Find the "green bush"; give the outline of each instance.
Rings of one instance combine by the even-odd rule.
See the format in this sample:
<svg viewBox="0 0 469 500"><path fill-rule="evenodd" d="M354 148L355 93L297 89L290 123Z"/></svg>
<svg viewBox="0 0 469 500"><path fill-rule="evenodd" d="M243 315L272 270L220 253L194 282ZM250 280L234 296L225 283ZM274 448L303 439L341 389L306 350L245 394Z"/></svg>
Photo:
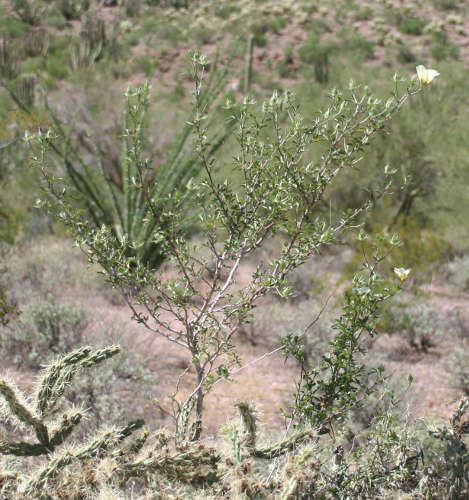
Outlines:
<svg viewBox="0 0 469 500"><path fill-rule="evenodd" d="M452 261L448 263L447 268L449 272L449 279L450 283L454 286L456 290L464 292L469 292L469 255L463 255L461 256L456 256Z"/></svg>
<svg viewBox="0 0 469 500"><path fill-rule="evenodd" d="M141 7L141 0L125 0L125 13L127 17L132 18L138 17L140 15Z"/></svg>
<svg viewBox="0 0 469 500"><path fill-rule="evenodd" d="M438 9L445 10L454 10L461 6L461 0L432 0L433 5Z"/></svg>
<svg viewBox="0 0 469 500"><path fill-rule="evenodd" d="M270 28L274 33L279 34L283 28L284 29L287 25L288 21L287 20L284 16L277 16L272 19L270 23Z"/></svg>
<svg viewBox="0 0 469 500"><path fill-rule="evenodd" d="M343 169L352 168L360 161L365 145L401 107L408 98L422 88L414 79L402 94L395 88L386 102L373 97L368 87L362 89L351 81L345 94L336 89L330 93L327 110L316 113L310 122L300 117L297 103L291 93L275 93L260 109L248 98L239 106L232 102L227 105L238 126L239 149L233 156L229 178L226 169L218 170L206 122L207 113L202 84L206 59L195 53L193 59L195 111L190 125L195 136L195 151L202 167L201 178L193 178L187 192L198 208L201 239L189 240L181 234L181 228L188 220L185 203L170 204L145 195L155 187L152 179L145 183L149 163L140 160L140 109L145 110L146 87L129 94L130 112L138 114L126 129L132 148L128 149L134 174L129 179L136 197L144 196L150 212L146 221L136 211L131 220L132 228L141 223L148 235L148 241L159 243L173 268L175 278L167 279L162 271L155 271L128 253L136 240L115 235L111 224L95 227L87 223L75 206L75 199L69 197L69 187L53 177L48 166L48 157L54 144L51 132L38 136L40 152L36 155L48 195L38 202L67 225L90 260L103 267L108 282L121 291L134 313L134 318L148 329L185 349L196 372L195 388L183 403L174 401L176 433L181 441L198 438L202 432L203 400L216 383L228 377L237 360L233 342L258 300L271 292L285 299L291 295L287 277L321 247L332 242L352 224L369 203L367 199L357 209L349 208L336 220L328 216L320 218L318 210L329 198L328 187ZM276 247L265 267L254 271L242 289L232 289L242 262L277 236L285 241ZM363 307L370 297L373 307L379 296L367 297L365 278L357 278L356 288L350 298L352 307L363 292ZM320 155L317 163L309 160L314 151ZM159 315L159 310L168 311L168 320ZM370 281L380 280L371 272Z"/></svg>
<svg viewBox="0 0 469 500"><path fill-rule="evenodd" d="M71 0L59 0L58 4L60 12L66 20L78 20L81 18L82 12L79 5L77 1Z"/></svg>
<svg viewBox="0 0 469 500"><path fill-rule="evenodd" d="M447 363L447 369L449 376L449 383L451 384L452 388L466 396L469 396L469 357L467 349L468 345L467 338L463 339L457 346L455 352L454 351Z"/></svg>
<svg viewBox="0 0 469 500"><path fill-rule="evenodd" d="M29 25L21 20L6 16L2 16L0 19L0 33L5 37L10 37L16 39L20 38L27 33L30 29Z"/></svg>
<svg viewBox="0 0 469 500"><path fill-rule="evenodd" d="M30 241L19 241L15 247L15 251L8 256L8 271L5 276L9 290L21 304L26 304L39 297L43 299L49 296L61 296L76 297L82 294L81 290L100 291L99 279L96 279L95 273L87 264L78 250L71 247L69 240L48 236L38 236Z"/></svg>
<svg viewBox="0 0 469 500"><path fill-rule="evenodd" d="M375 43L359 35L353 35L346 38L343 45L343 49L349 53L355 56L356 54L361 59L365 60L374 58L374 53Z"/></svg>
<svg viewBox="0 0 469 500"><path fill-rule="evenodd" d="M455 44L449 40L447 34L443 31L438 31L433 33L434 44L430 48L430 53L433 59L437 61L446 61L450 59L459 59L459 47Z"/></svg>
<svg viewBox="0 0 469 500"><path fill-rule="evenodd" d="M52 53L50 53L46 59L46 64L45 68L51 77L58 80L65 79L70 73L69 62L71 58L71 49L67 48L62 50L57 50Z"/></svg>
<svg viewBox="0 0 469 500"><path fill-rule="evenodd" d="M417 59L416 56L408 46L404 44L399 44L397 48L397 59L400 63L404 64L415 63Z"/></svg>
<svg viewBox="0 0 469 500"><path fill-rule="evenodd" d="M447 339L449 331L454 340L463 337L464 326L458 311L447 312L438 310L432 305L426 304L424 301L419 303L414 300L412 305L407 302L399 302L388 308L383 316L382 321L380 325L383 330L391 334L398 334L402 336L413 349L420 352L427 353L430 348L435 347L442 341Z"/></svg>
<svg viewBox="0 0 469 500"><path fill-rule="evenodd" d="M329 81L330 61L330 56L335 46L329 43L323 45L317 36L310 36L306 42L298 49L298 54L301 61L307 64L312 64L314 67L314 73L316 81L320 83L325 83Z"/></svg>
<svg viewBox="0 0 469 500"><path fill-rule="evenodd" d="M364 6L366 7L359 8L354 14L354 19L357 21L367 21L372 19L374 14L374 13L373 9L369 6Z"/></svg>
<svg viewBox="0 0 469 500"><path fill-rule="evenodd" d="M155 72L157 65L153 56L149 55L142 55L136 57L133 62L133 65L136 71L144 74L146 78L151 78Z"/></svg>
<svg viewBox="0 0 469 500"><path fill-rule="evenodd" d="M3 337L1 347L15 364L31 369L38 369L43 361L59 354L64 354L82 343L83 332L87 325L85 314L82 309L71 304L63 303L57 303L53 297L49 296L45 301L39 300L33 301L22 309L22 313L17 325L13 331Z"/></svg>
<svg viewBox="0 0 469 500"><path fill-rule="evenodd" d="M399 25L399 31L405 34L417 35L421 35L427 23L426 20L416 16L413 16L408 18L403 22Z"/></svg>
<svg viewBox="0 0 469 500"><path fill-rule="evenodd" d="M41 24L42 18L45 12L46 8L39 0L14 0L13 5L14 12L18 16L20 20L29 25L33 26L37 26Z"/></svg>

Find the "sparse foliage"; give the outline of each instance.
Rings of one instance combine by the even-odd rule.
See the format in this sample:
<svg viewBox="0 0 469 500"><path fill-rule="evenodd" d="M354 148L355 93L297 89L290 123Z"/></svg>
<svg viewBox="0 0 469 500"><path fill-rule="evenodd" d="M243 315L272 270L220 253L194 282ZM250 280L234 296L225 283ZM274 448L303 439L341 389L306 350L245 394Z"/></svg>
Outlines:
<svg viewBox="0 0 469 500"><path fill-rule="evenodd" d="M328 221L316 210L326 195L326 189L344 169L356 168L363 149L374 135L418 88L414 82L401 95L397 78L393 95L385 102L371 96L368 87L362 90L352 82L346 94L332 90L328 107L310 124L301 116L291 93L274 94L257 115L251 101L247 100L239 107L228 104L238 125L239 152L232 164L233 178L240 178L239 184L218 179L212 151L214 146L206 126L205 93L201 90L205 59L195 53L193 60L195 85L193 118L189 126L196 137L195 149L203 172L201 179L190 181L182 194L173 190L171 210L151 193L157 181L148 178L149 164L141 160L139 116L145 109L147 88L142 88L128 95L138 100L133 108L137 114L126 132L133 146L129 153L134 174L125 180L134 186L135 200L149 209L143 220L135 211L133 221L143 224L148 240L158 244L175 270L177 278L167 281L160 270L156 273L128 254L136 243L135 239L117 238L109 225L93 231L69 202L66 184L60 187L48 168L47 155L54 138L52 131L39 137L42 148L36 157L43 174L48 195L43 202L67 224L90 259L101 265L110 284L121 290L134 315L134 319L148 329L187 350L196 373L196 385L183 404L173 401L176 427L181 439L197 439L202 429L203 401L212 386L227 377L239 361L232 342L260 297L271 291L287 298L290 293L287 276L320 248L335 241L369 205L369 200L356 209L347 211L338 220ZM265 241L280 234L284 242L270 262L260 264L247 285L238 290L234 285L240 263L259 249ZM181 234L186 217L184 200L188 197L194 202L200 215L199 225L206 239L201 245L194 245ZM308 162L304 154L320 145L323 152L317 162ZM186 424L194 411L195 417L191 427Z"/></svg>

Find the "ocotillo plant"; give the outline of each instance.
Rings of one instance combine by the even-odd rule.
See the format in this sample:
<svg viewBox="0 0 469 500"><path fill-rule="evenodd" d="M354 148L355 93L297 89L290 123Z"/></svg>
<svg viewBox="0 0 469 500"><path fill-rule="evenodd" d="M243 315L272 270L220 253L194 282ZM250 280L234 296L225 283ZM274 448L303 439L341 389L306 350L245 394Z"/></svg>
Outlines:
<svg viewBox="0 0 469 500"><path fill-rule="evenodd" d="M20 62L20 56L18 52L18 47L15 46L11 39L7 36L3 35L0 41L0 79L7 81L14 79L18 74L18 70Z"/></svg>
<svg viewBox="0 0 469 500"><path fill-rule="evenodd" d="M68 131L48 105L48 110L54 123L54 131L62 140L62 147L52 144L54 155L79 196L89 222L97 227L106 226L112 231L114 237L125 243L127 258L135 257L142 263L156 269L166 257L166 252L154 236L161 230L162 218L154 217L154 212L162 212L170 207L175 211L183 210L187 213L196 211L190 191L190 182L199 175L202 167L198 158L187 146L193 128L186 123L174 138L168 156L157 169L151 168L151 162L145 149L146 139L145 133L150 85L146 84L135 91L129 91L126 95L126 106L123 131L123 151L117 168L118 184L106 170L98 146L93 148L95 164L89 163L73 134L73 130ZM199 104L207 114L223 91L228 71L228 65L219 65L218 56L212 65L206 86L200 97ZM211 137L210 154L214 154L233 131L231 123L225 123L221 129ZM180 227L181 235L191 228L194 221L188 219Z"/></svg>
<svg viewBox="0 0 469 500"><path fill-rule="evenodd" d="M182 197L177 195L170 209L149 196L151 189L144 188L148 165L135 161L135 182L150 211L143 222L152 241L161 246L176 274L176 278L168 279L162 269L155 273L128 256L129 241L115 238L112 228L104 226L98 230L91 230L67 198L67 186L53 177L48 166L48 152L55 135L50 132L39 137L41 148L35 158L42 170L48 195L39 205L46 205L69 226L91 261L101 264L109 283L120 289L133 313L134 319L149 330L188 351L196 376L194 387L182 404L174 400L174 411L177 433L181 439L197 439L201 434L204 397L218 381L229 376L239 360L232 341L261 297L270 292L284 297L289 295L288 274L323 246L331 244L357 220L358 215L369 207L369 201L335 220L323 215L319 207L327 200L328 189L344 170L357 168L363 152L372 138L399 109L410 96L420 91L424 84L415 78L402 93L399 77L390 98L385 101L373 97L367 87L361 88L352 82L345 94L336 89L330 93L328 107L308 122L302 115L291 93L275 94L257 112L252 102L246 99L241 107L229 106L238 125L238 154L232 159L232 179L219 178L205 121L202 81L205 58L196 54L193 59L195 88L194 94L195 112L190 125L196 137L195 149L204 173L204 177L187 187L187 195L200 208L199 227L206 240L196 245L180 235L185 222L185 208ZM281 240L269 262L261 262L246 285L236 286L236 278L243 261L274 237ZM384 193L390 183L386 179L382 186ZM135 96L145 95L145 89L140 89ZM138 128L128 133L135 136Z"/></svg>
<svg viewBox="0 0 469 500"><path fill-rule="evenodd" d="M252 34L248 38L246 56L245 68L244 83L244 94L248 94L250 90L252 80L253 60L254 38Z"/></svg>

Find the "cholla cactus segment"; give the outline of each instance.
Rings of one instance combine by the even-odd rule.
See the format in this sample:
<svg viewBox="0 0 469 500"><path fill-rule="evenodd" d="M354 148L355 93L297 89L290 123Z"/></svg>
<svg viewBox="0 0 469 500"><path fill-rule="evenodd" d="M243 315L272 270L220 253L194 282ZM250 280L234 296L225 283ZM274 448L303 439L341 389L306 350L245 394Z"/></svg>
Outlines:
<svg viewBox="0 0 469 500"><path fill-rule="evenodd" d="M138 454L141 450L145 444L148 438L149 434L148 430L143 430L140 434L133 442L120 451L124 456L134 456Z"/></svg>
<svg viewBox="0 0 469 500"><path fill-rule="evenodd" d="M176 431L178 442L183 442L187 439L189 418L190 418L193 409L196 401L196 397L192 396L180 407L177 418L177 422Z"/></svg>
<svg viewBox="0 0 469 500"><path fill-rule="evenodd" d="M87 445L79 449L74 455L79 460L83 460L94 457L99 454L99 452L107 450L115 446L131 435L135 431L139 429L143 426L144 422L143 420L137 420L131 422L124 427L120 429L113 428L103 432L99 437Z"/></svg>
<svg viewBox="0 0 469 500"><path fill-rule="evenodd" d="M236 406L240 413L242 420L244 428L244 438L241 444L248 450L251 455L255 450L257 435L257 427L255 414L255 410L247 403L243 402L236 403Z"/></svg>
<svg viewBox="0 0 469 500"><path fill-rule="evenodd" d="M469 409L469 400L464 396L459 403L458 407L452 416L450 423L452 428L458 437L462 436L464 434L469 434L469 416L466 415Z"/></svg>
<svg viewBox="0 0 469 500"><path fill-rule="evenodd" d="M100 363L114 356L119 353L120 353L121 349L119 345L112 345L114 346L109 346L99 350L92 354L88 357L79 362L79 368L86 367L91 367Z"/></svg>
<svg viewBox="0 0 469 500"><path fill-rule="evenodd" d="M245 434L242 444L252 457L266 459L271 459L282 455L294 449L298 446L312 439L317 438L312 431L308 430L299 432L279 442L274 445L258 449L256 449L257 431L257 427L255 413L254 409L247 403L241 402L236 404L236 406L240 412L244 427Z"/></svg>
<svg viewBox="0 0 469 500"><path fill-rule="evenodd" d="M56 457L46 464L47 465L41 469L30 479L24 484L20 486L19 491L24 494L24 498L40 498L43 494L42 488L47 481L57 476L64 468L72 463L74 456L70 451L67 451Z"/></svg>
<svg viewBox="0 0 469 500"><path fill-rule="evenodd" d="M29 457L36 456L44 455L48 451L43 445L39 444L33 444L25 442L21 442L11 443L13 442L0 441L0 454L5 455L9 455Z"/></svg>
<svg viewBox="0 0 469 500"><path fill-rule="evenodd" d="M76 461L82 462L95 457L115 447L122 441L136 430L142 427L144 422L141 420L137 420L120 429L113 428L105 431L94 440L77 450L69 449L54 458L38 471L32 477L27 479L24 484L20 486L20 491L24 492L25 498L41 498L42 494L42 489L46 482L52 480L64 470L69 465Z"/></svg>
<svg viewBox="0 0 469 500"><path fill-rule="evenodd" d="M120 346L110 346L92 353L91 347L84 347L77 350L68 355L49 366L46 370L38 391L37 398L37 410L41 415L45 415L51 412L77 372L82 368L94 366L112 357L120 352Z"/></svg>
<svg viewBox="0 0 469 500"><path fill-rule="evenodd" d="M173 455L162 453L158 455L151 454L141 459L131 463L124 464L122 467L122 474L124 478L139 476L152 472L157 472L167 477L168 479L194 485L201 485L212 484L220 479L218 472L218 464L221 460L221 456L214 449L199 445L181 450Z"/></svg>
<svg viewBox="0 0 469 500"><path fill-rule="evenodd" d="M40 384L37 396L37 412L44 415L48 409L50 410L60 397L57 393L61 387L61 377L63 373L68 367L76 365L80 361L88 357L91 352L91 347L83 347L77 350L76 350L48 366L45 370L44 375Z"/></svg>
<svg viewBox="0 0 469 500"><path fill-rule="evenodd" d="M318 436L310 430L306 430L294 434L288 438L275 444L276 445L255 450L253 454L256 458L270 459L281 456L288 452L293 450L302 444L311 440L317 440Z"/></svg>
<svg viewBox="0 0 469 500"><path fill-rule="evenodd" d="M62 415L62 420L58 428L52 436L50 440L50 448L53 449L62 444L68 438L75 428L80 422L82 418L82 414L78 412L67 415L68 414Z"/></svg>
<svg viewBox="0 0 469 500"><path fill-rule="evenodd" d="M21 401L22 398L18 397L13 388L7 383L5 379L0 379L0 393L2 394L6 401L12 414L16 416L18 420L26 426L32 428L41 444L47 444L49 441L47 427L43 424L39 418L35 416L27 406L26 403Z"/></svg>
<svg viewBox="0 0 469 500"><path fill-rule="evenodd" d="M15 417L18 422L24 426L33 430L39 443L0 441L0 454L20 456L36 456L50 454L54 449L63 444L81 421L82 416L80 412L66 413L49 429L45 419L50 413L74 376L80 368L93 366L117 354L121 349L117 346L112 346L93 352L90 347L83 347L66 356L47 367L39 387L35 403L36 413L29 406L25 398L13 383L0 378L0 393L6 401L5 411L6 417ZM119 431L113 431L118 442L119 442L144 423L140 422L134 423ZM104 444L100 441L93 445L98 448ZM81 450L82 455L88 453L93 450Z"/></svg>

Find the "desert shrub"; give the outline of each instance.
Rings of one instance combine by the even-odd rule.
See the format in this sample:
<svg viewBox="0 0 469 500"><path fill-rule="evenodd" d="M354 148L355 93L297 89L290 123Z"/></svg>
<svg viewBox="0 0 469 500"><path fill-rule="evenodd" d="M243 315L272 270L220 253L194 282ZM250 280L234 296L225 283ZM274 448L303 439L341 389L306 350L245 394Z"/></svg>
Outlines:
<svg viewBox="0 0 469 500"><path fill-rule="evenodd" d="M14 299L13 300L5 283L5 279L4 278L7 271L7 267L2 267L4 268L0 268L0 325L4 327L7 326L11 319L16 318L20 312L18 308L17 304ZM2 260L6 260L9 253L7 249L0 249L2 256Z"/></svg>
<svg viewBox="0 0 469 500"><path fill-rule="evenodd" d="M141 0L125 0L125 13L127 17L132 18L138 17L140 13L141 9Z"/></svg>
<svg viewBox="0 0 469 500"><path fill-rule="evenodd" d="M232 179L240 179L236 183L220 180L211 151L213 147L204 118L206 112L202 82L206 58L193 54L193 75L195 82L195 113L188 128L195 133L197 155L204 175L188 184L188 196L198 203L200 232L208 239L200 244L186 240L181 233L181 227L187 219L184 206L173 193L176 203L173 207L147 195L154 184L147 177L149 164L140 160L140 132L138 116L127 133L133 147L129 152L133 159L135 194L142 197L149 208L151 217L159 223L148 228L148 220L141 221L151 241L157 241L169 257L177 278L168 280L126 253L135 241L113 236L111 225L95 229L84 221L71 203L67 188L51 175L46 163L39 163L48 195L38 205L47 207L70 227L90 260L102 266L111 285L121 290L134 313L134 318L148 329L187 350L196 374L196 387L183 403L175 401L176 432L180 440L197 439L202 431L203 404L205 396L215 384L227 377L238 361L233 342L258 300L270 292L285 298L289 296L288 275L302 264L322 246L334 242L334 234L343 232L368 205L367 201L356 210L349 210L335 222L329 217L317 220L315 209L325 195L326 188L343 169L358 162L365 144L421 85L414 81L403 94L395 93L385 102L371 97L369 89L361 90L352 82L346 95L336 90L330 94L329 109L309 124L299 116L298 106L291 93L275 94L258 112L251 101L245 100L240 107L230 102L229 107L238 125L239 150L232 163ZM275 250L266 267L255 272L240 292L232 287L242 261L257 252L260 246L280 235L285 242ZM128 112L144 113L146 87L127 94L133 105ZM303 162L303 151L316 149L321 142L321 163ZM38 137L40 148L52 146L52 131ZM368 288L358 286L350 300L357 301L357 294L363 293L365 307ZM160 308L170 313L167 320L159 315ZM344 151L341 144L346 136L350 144ZM131 223L140 222L140 216L136 213ZM35 158L49 158L44 151ZM143 304L145 314L138 312ZM62 186L58 192L56 182Z"/></svg>
<svg viewBox="0 0 469 500"><path fill-rule="evenodd" d="M407 302L399 302L389 307L383 315L381 324L381 328L391 334L399 334L408 342L409 346L418 351L426 353L431 348L436 346L448 338L449 334L454 340L463 337L465 333L465 327L458 310L448 311L440 311L433 306L423 302L410 304Z"/></svg>
<svg viewBox="0 0 469 500"><path fill-rule="evenodd" d="M446 32L440 30L434 32L433 35L434 44L430 48L430 53L433 59L437 61L442 61L450 59L459 59L459 47L448 39L448 36Z"/></svg>
<svg viewBox="0 0 469 500"><path fill-rule="evenodd" d="M401 63L405 64L410 63L414 63L417 59L415 55L412 51L407 45L403 44L399 44L397 48L397 60Z"/></svg>
<svg viewBox="0 0 469 500"><path fill-rule="evenodd" d="M30 30L30 26L26 23L14 17L3 16L0 20L0 31L3 37L7 38L18 39L25 35Z"/></svg>
<svg viewBox="0 0 469 500"><path fill-rule="evenodd" d="M176 9L183 9L181 8L187 9L189 6L189 0L164 0L165 5L168 7Z"/></svg>
<svg viewBox="0 0 469 500"><path fill-rule="evenodd" d="M283 59L278 62L275 69L279 76L279 77L284 78L295 78L296 72L294 68L290 65L288 61Z"/></svg>
<svg viewBox="0 0 469 500"><path fill-rule="evenodd" d="M365 6L360 8L353 14L353 16L356 21L365 21L369 20L373 18L374 13L373 9L369 6Z"/></svg>
<svg viewBox="0 0 469 500"><path fill-rule="evenodd" d="M459 291L467 292L469 289L469 255L464 255L455 257L452 261L448 263L447 268L449 272L449 280L452 285Z"/></svg>
<svg viewBox="0 0 469 500"><path fill-rule="evenodd" d="M317 36L311 35L305 43L298 49L298 54L301 61L307 64L312 64L314 67L314 73L316 81L323 84L329 80L330 62L330 56L334 48L332 44L328 43L321 43Z"/></svg>
<svg viewBox="0 0 469 500"><path fill-rule="evenodd" d="M0 203L0 242L11 244L13 244L18 233L21 224L22 218L21 212L17 210Z"/></svg>
<svg viewBox="0 0 469 500"><path fill-rule="evenodd" d="M374 51L375 43L358 34L354 35L346 35L344 41L342 49L353 56L363 60L374 59Z"/></svg>
<svg viewBox="0 0 469 500"><path fill-rule="evenodd" d="M432 0L433 5L438 9L445 10L454 10L461 6L461 0Z"/></svg>
<svg viewBox="0 0 469 500"><path fill-rule="evenodd" d="M449 382L454 389L465 396L469 396L469 355L467 350L468 344L467 339L464 339L457 344L455 349L448 360L446 366L449 376Z"/></svg>
<svg viewBox="0 0 469 500"><path fill-rule="evenodd" d="M287 25L288 23L287 19L283 16L278 16L273 18L270 22L270 28L274 33L279 34L283 28L284 29Z"/></svg>
<svg viewBox="0 0 469 500"><path fill-rule="evenodd" d="M63 16L67 20L80 20L82 13L78 1L68 0L60 0L58 3L59 10Z"/></svg>
<svg viewBox="0 0 469 500"><path fill-rule="evenodd" d="M59 354L64 354L82 343L83 332L87 324L86 316L82 309L71 304L63 303L57 303L53 297L49 296L46 300L36 300L23 307L21 316L13 330L2 335L1 348L15 364L32 369L38 369L43 361Z"/></svg>
<svg viewBox="0 0 469 500"><path fill-rule="evenodd" d="M77 249L71 247L69 240L50 237L38 237L34 240L18 242L15 250L8 259L8 271L5 276L6 283L11 293L20 303L25 304L38 297L45 299L48 295L59 297L67 295L72 297L84 289L89 293L92 289L99 290L100 285L93 270L86 263Z"/></svg>
<svg viewBox="0 0 469 500"><path fill-rule="evenodd" d="M408 18L399 25L399 29L402 33L414 35L421 35L427 23L427 21L417 16L413 16Z"/></svg>
<svg viewBox="0 0 469 500"><path fill-rule="evenodd" d="M157 272L126 252L136 244L130 239L114 236L112 226L93 227L83 219L65 182L51 175L48 160L54 139L52 130L37 136L39 151L36 155L47 195L38 202L67 225L90 260L102 267L109 283L122 291L137 323L184 349L195 372L194 388L181 400L173 397L173 415L177 442L197 441L202 434L205 397L215 385L224 381L239 365L235 339L260 299L274 293L284 299L292 295L287 276L321 248L332 243L355 223L359 214L368 208L370 200L337 216L322 214L318 209L329 201L327 188L343 170L356 167L367 144L411 95L420 91L425 86L414 79L401 94L397 76L392 94L386 101L373 97L368 87L362 88L351 81L346 92L334 90L329 94L328 107L309 121L301 117L296 100L290 92L276 93L259 109L250 99L227 105L238 127L238 150L233 156L229 178L225 170L218 170L212 151L213 146L206 123L206 107L202 85L207 60L195 52L193 56L193 68L195 108L188 129L195 134L195 150L202 169L202 176L187 184L187 196L197 204L201 239L186 239L180 228L187 221L185 206L178 194L173 194L176 204L170 205L152 197L153 179L146 177L152 170L147 162L140 160L140 119L132 120L125 133L133 145L128 154L133 158L135 195L146 201L154 227L144 226L151 242L158 242L169 258L166 269L174 276L169 279L162 269ZM336 416L356 405L365 368L359 359L363 351L362 336L375 336L374 323L380 304L395 291L377 275L375 266L368 265L366 272L354 278L353 286L344 296L344 313L333 323L336 335L331 343L331 353L323 357L318 368L305 367L305 353L301 336L295 333L286 336L284 349L300 357L303 369L294 412L298 425L306 424L328 433ZM277 238L282 242L239 288L235 285L242 263ZM132 104L128 113L144 112L147 87L126 94ZM383 173L384 193L390 188L387 170ZM376 254L370 261L378 263L384 258ZM317 163L309 160L314 152L319 155ZM305 332L315 326L313 322L305 326ZM141 222L137 213L131 222Z"/></svg>
<svg viewBox="0 0 469 500"><path fill-rule="evenodd" d="M134 65L136 71L143 73L147 78L151 78L155 72L157 65L153 56L147 55L142 55L135 58L133 62L133 67Z"/></svg>
<svg viewBox="0 0 469 500"><path fill-rule="evenodd" d="M27 24L32 26L36 26L40 25L43 16L46 8L40 1L36 0L14 0L13 4L13 8L15 13L21 21Z"/></svg>
<svg viewBox="0 0 469 500"><path fill-rule="evenodd" d="M60 80L66 78L70 74L69 63L72 53L71 49L68 48L66 49L54 51L54 53L50 53L46 60L46 70L50 76L54 79Z"/></svg>
<svg viewBox="0 0 469 500"><path fill-rule="evenodd" d="M251 33L253 38L253 44L258 47L265 47L268 42L268 35L267 37L268 29L268 24L258 23L257 24L253 24L250 28Z"/></svg>

